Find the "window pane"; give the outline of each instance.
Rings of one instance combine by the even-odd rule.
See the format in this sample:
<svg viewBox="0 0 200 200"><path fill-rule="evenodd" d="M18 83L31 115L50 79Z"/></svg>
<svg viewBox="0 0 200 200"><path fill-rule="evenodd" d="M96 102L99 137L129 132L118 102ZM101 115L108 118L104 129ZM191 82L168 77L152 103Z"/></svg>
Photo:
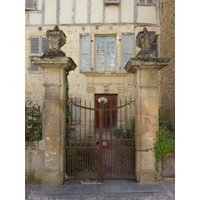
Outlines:
<svg viewBox="0 0 200 200"><path fill-rule="evenodd" d="M113 37L109 37L107 38L106 39L107 43L106 50L106 58L107 56L106 65L106 71L114 71L116 70L115 63L115 38Z"/></svg>
<svg viewBox="0 0 200 200"><path fill-rule="evenodd" d="M114 71L116 70L115 57L115 37L96 37L96 67L95 65L96 71L102 72L107 71Z"/></svg>

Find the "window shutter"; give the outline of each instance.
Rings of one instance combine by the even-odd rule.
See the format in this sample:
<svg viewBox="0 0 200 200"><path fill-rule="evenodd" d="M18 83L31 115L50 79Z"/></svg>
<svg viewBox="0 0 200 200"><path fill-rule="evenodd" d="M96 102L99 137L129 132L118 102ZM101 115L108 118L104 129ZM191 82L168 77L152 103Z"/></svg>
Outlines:
<svg viewBox="0 0 200 200"><path fill-rule="evenodd" d="M121 46L122 51L121 56L122 56L121 61L121 71L125 71L124 66L125 68L125 66L129 60L130 58L134 57L134 33L122 33L121 38L122 38L121 42L122 40L122 48Z"/></svg>
<svg viewBox="0 0 200 200"><path fill-rule="evenodd" d="M46 50L48 50L50 46L47 38L45 37L40 38L42 39L42 45L41 49L42 47L41 54L42 56L43 54L45 51Z"/></svg>
<svg viewBox="0 0 200 200"><path fill-rule="evenodd" d="M79 107L72 105L71 106L71 124L80 123L80 113L81 115L80 111L81 111ZM80 98L76 98L76 100L75 102L75 98L70 98L70 101L75 104L80 105Z"/></svg>
<svg viewBox="0 0 200 200"><path fill-rule="evenodd" d="M30 10L35 10L36 6L35 4L35 0L25 0L25 9Z"/></svg>
<svg viewBox="0 0 200 200"><path fill-rule="evenodd" d="M145 0L139 0L139 4L145 4Z"/></svg>
<svg viewBox="0 0 200 200"><path fill-rule="evenodd" d="M30 40L30 56L40 56L40 51L39 44L40 46L40 41L39 37L31 37ZM32 71L39 71L39 67L38 66L34 64L30 61L29 70Z"/></svg>
<svg viewBox="0 0 200 200"><path fill-rule="evenodd" d="M80 68L81 72L90 72L91 70L91 38L90 34L82 34L80 40Z"/></svg>
<svg viewBox="0 0 200 200"><path fill-rule="evenodd" d="M147 0L147 4L153 4L153 0Z"/></svg>

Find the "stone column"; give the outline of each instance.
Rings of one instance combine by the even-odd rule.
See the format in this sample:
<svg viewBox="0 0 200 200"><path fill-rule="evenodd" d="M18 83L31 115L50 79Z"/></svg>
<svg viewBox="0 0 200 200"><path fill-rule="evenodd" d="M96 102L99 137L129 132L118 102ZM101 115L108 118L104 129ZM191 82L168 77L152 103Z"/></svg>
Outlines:
<svg viewBox="0 0 200 200"><path fill-rule="evenodd" d="M39 65L43 69L44 85L43 95L44 99L43 104L43 124L43 138L45 141L45 170L43 174L43 184L63 184L64 180L66 165L66 103L66 70L73 70L76 66L71 58L63 57L58 58L32 58L33 63Z"/></svg>
<svg viewBox="0 0 200 200"><path fill-rule="evenodd" d="M135 74L135 130L136 136L135 140L136 152L136 167L135 172L137 181L142 182L157 181L156 163L154 151L145 152L141 151L149 148L153 148L153 145L156 141L156 133L159 127L158 120L158 70L168 65L170 59L150 58L147 59L135 58L130 59L125 68L127 72Z"/></svg>
<svg viewBox="0 0 200 200"><path fill-rule="evenodd" d="M42 128L43 138L45 142L44 146L45 154L43 178L43 184L63 184L65 178L66 164L66 71L74 70L76 67L76 65L70 57L66 57L64 52L59 49L65 44L66 40L66 36L63 31L59 30L57 26L52 30L48 30L46 35L50 44L51 44L51 49L46 50L41 57L30 57L31 61L35 64L39 66L43 69L43 73L44 83L43 97Z"/></svg>

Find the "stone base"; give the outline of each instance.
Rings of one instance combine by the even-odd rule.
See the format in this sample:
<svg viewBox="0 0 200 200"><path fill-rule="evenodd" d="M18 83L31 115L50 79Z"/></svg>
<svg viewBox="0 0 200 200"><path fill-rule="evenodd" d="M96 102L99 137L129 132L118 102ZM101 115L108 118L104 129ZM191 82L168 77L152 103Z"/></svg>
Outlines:
<svg viewBox="0 0 200 200"><path fill-rule="evenodd" d="M139 182L154 182L158 181L158 179L157 174L155 170L140 170L139 177Z"/></svg>

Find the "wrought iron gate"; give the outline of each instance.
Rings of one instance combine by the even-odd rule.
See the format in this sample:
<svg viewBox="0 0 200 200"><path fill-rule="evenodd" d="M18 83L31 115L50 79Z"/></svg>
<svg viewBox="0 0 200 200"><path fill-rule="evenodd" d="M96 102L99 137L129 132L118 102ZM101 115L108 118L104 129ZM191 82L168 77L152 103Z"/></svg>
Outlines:
<svg viewBox="0 0 200 200"><path fill-rule="evenodd" d="M71 114L69 129L66 142L66 168L67 174L70 179L96 179L100 180L105 179L135 179L134 168L134 154L135 138L133 106L134 101L131 100L131 96L129 99L118 100L117 95L108 97L104 94L100 95L96 95L94 104L92 107L92 102L83 102L78 98L71 98L67 102L67 106L70 106Z"/></svg>

